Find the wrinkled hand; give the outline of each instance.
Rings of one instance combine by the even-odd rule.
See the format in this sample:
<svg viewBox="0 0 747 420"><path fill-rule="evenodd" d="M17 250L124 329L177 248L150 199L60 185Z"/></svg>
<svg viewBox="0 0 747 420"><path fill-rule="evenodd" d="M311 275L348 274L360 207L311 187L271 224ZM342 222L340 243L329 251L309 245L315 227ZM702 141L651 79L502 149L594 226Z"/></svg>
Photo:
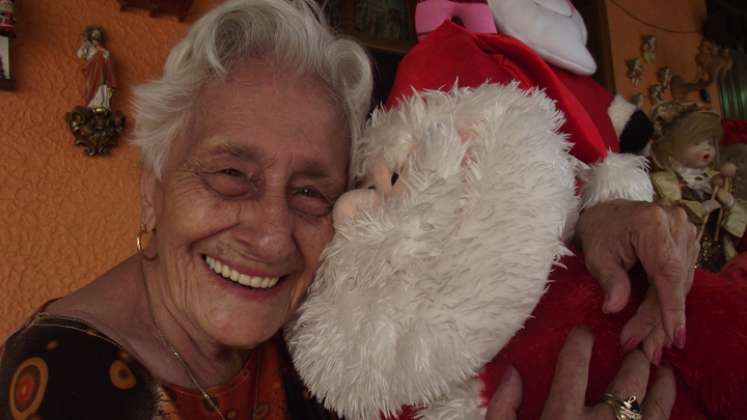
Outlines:
<svg viewBox="0 0 747 420"><path fill-rule="evenodd" d="M721 204L716 200L715 200L710 199L703 202L703 206L704 210L706 213L710 213L720 208L721 208Z"/></svg>
<svg viewBox="0 0 747 420"><path fill-rule="evenodd" d="M631 350L643 342L644 353L652 363L659 365L664 347L673 345L684 349L686 338L685 299L692 285L694 269L699 250L696 227L688 221L684 210L677 207L664 207L650 203L615 200L598 204L586 209L581 215L576 228L576 237L584 253L587 267L592 275L599 281L605 292L604 313L614 313L624 309L629 299L631 285L627 273L639 260L652 284L637 312L626 324L621 334L621 342L625 351Z"/></svg>
<svg viewBox="0 0 747 420"><path fill-rule="evenodd" d="M735 202L735 198L731 193L724 189L720 189L716 194L716 197L721 204L722 204L724 208L729 209L734 206Z"/></svg>
<svg viewBox="0 0 747 420"><path fill-rule="evenodd" d="M550 392L543 411L541 420L574 420L583 419L614 420L613 408L602 402L592 407L585 406L585 398L587 383L589 362L592 350L593 338L586 329L574 329L568 336L565 344L558 357L555 373ZM669 368L660 367L657 371L657 377L648 392L649 363L640 351L636 350L626 356L615 378L608 388L608 392L620 398L635 395L641 403L642 418L646 420L663 420L669 418L676 394L674 375ZM522 384L518 372L510 366L501 384L496 391L488 406L486 420L516 420L522 396Z"/></svg>

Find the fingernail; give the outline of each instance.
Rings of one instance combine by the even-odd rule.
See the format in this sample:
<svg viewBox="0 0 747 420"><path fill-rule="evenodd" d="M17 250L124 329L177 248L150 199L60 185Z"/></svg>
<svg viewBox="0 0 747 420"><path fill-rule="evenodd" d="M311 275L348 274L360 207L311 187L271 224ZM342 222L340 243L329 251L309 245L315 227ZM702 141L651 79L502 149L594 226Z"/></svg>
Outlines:
<svg viewBox="0 0 747 420"><path fill-rule="evenodd" d="M634 349L639 341L634 337L631 337L623 344L622 349L624 353L626 353Z"/></svg>
<svg viewBox="0 0 747 420"><path fill-rule="evenodd" d="M661 363L662 354L662 350L659 348L653 353L652 358L652 363L656 366L658 367Z"/></svg>
<svg viewBox="0 0 747 420"><path fill-rule="evenodd" d="M676 330L675 334L674 341L675 346L679 349L684 349L686 342L686 330L685 326L681 326Z"/></svg>

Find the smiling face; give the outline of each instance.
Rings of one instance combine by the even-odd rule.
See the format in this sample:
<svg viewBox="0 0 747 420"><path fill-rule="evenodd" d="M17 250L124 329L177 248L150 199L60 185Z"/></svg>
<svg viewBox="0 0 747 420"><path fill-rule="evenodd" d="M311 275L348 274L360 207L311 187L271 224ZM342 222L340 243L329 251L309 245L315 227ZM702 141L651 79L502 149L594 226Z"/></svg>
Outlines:
<svg viewBox="0 0 747 420"><path fill-rule="evenodd" d="M158 294L155 306L163 305L195 340L211 340L230 347L249 348L269 338L281 328L299 304L317 269L321 252L333 235L331 212L332 203L345 189L349 149L345 120L320 80L312 77L290 78L287 72L261 61L249 60L224 82L211 82L203 89L192 125L185 136L174 141L159 182L150 173L144 177L144 216L158 228L154 241L159 258L154 262Z"/></svg>

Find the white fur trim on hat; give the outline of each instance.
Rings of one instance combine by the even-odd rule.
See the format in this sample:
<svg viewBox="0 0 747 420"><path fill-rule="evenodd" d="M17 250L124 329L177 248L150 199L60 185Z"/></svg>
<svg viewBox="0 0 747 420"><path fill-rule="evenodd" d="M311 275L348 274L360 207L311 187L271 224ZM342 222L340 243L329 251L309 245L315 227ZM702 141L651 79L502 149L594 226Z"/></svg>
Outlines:
<svg viewBox="0 0 747 420"><path fill-rule="evenodd" d="M636 106L625 99L620 95L616 95L608 108L608 115L613 125L617 138L619 138L631 117L636 111L638 109Z"/></svg>
<svg viewBox="0 0 747 420"><path fill-rule="evenodd" d="M624 199L638 201L653 201L654 193L648 172L648 163L645 157L631 154L622 154L609 152L606 158L601 162L581 170L579 175L584 183L582 190L582 208L586 208L603 201L618 199Z"/></svg>
<svg viewBox="0 0 747 420"><path fill-rule="evenodd" d="M367 210L337 227L336 235L324 252L322 263L295 320L286 327L286 338L295 365L305 384L327 407L350 420L379 418L381 413L397 413L403 405L421 406L431 419L450 418L447 413L469 406L470 418L482 418L476 380L478 373L525 323L544 292L553 263L569 253L560 237L578 208L574 172L578 161L569 154L570 145L559 131L564 119L544 93L534 89L525 92L515 83L508 85L486 84L476 88L455 88L448 92L430 91L416 93L392 110L375 112L354 155L353 167L365 171L366 162L384 158L397 173L404 164L408 169L398 182L407 182L406 193ZM395 146L404 156L390 155Z"/></svg>

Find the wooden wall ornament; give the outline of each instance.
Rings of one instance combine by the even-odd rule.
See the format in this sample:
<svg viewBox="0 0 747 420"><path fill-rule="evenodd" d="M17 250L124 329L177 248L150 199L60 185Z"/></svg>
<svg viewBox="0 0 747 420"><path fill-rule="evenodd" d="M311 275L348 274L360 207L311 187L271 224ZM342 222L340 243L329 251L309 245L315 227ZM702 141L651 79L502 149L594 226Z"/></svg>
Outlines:
<svg viewBox="0 0 747 420"><path fill-rule="evenodd" d="M75 139L75 144L83 147L86 154L93 156L106 154L116 145L118 137L124 131L125 117L121 111L111 111L111 99L117 86L113 67L113 60L109 51L104 47L105 35L103 28L95 25L89 25L82 34L83 42L77 53L78 58L84 60L81 68L85 78L85 85L83 95L83 105L76 105L71 112L66 113L65 119Z"/></svg>
<svg viewBox="0 0 747 420"><path fill-rule="evenodd" d="M135 8L148 10L151 17L158 15L172 15L177 17L180 22L185 19L189 10L193 3L193 0L118 0L121 11L125 11L129 8Z"/></svg>
<svg viewBox="0 0 747 420"><path fill-rule="evenodd" d="M635 58L626 60L626 64L627 70L626 75L633 85L633 86L638 87L641 81L641 77L644 69L643 64L640 58Z"/></svg>
<svg viewBox="0 0 747 420"><path fill-rule="evenodd" d="M645 35L642 37L641 52L641 58L648 64L653 63L656 59L656 37L652 35Z"/></svg>
<svg viewBox="0 0 747 420"><path fill-rule="evenodd" d="M714 82L720 80L730 71L734 64L730 49L721 47L713 41L704 38L699 47L698 52L695 57L695 61L698 66L698 71L697 80L689 82L679 75L673 75L671 83L671 92L674 100L680 102L687 102L690 93L696 91L700 93L701 99L705 102L710 102L706 89L709 86Z"/></svg>

